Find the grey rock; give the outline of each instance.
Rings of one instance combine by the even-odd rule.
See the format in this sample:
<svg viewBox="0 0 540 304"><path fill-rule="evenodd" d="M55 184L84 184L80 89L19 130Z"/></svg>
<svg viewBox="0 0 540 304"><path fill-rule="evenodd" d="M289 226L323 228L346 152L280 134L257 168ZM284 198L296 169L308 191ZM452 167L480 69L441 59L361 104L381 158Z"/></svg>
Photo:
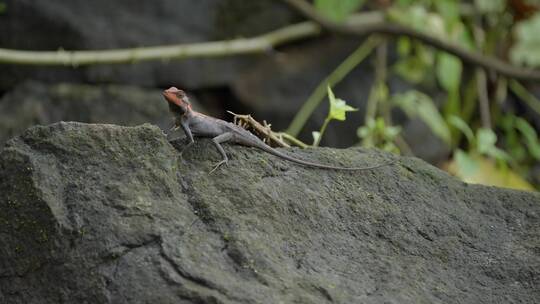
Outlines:
<svg viewBox="0 0 540 304"><path fill-rule="evenodd" d="M403 122L403 129L401 134L413 152L415 156L424 160L432 164L439 164L447 161L452 152L449 146L440 138L432 133L431 129L426 125L424 121L418 118L414 118Z"/></svg>
<svg viewBox="0 0 540 304"><path fill-rule="evenodd" d="M157 127L146 124L138 127L74 123L57 123L52 125L33 127L8 143L0 155L0 303L538 303L540 299L540 200L539 194L465 184L416 158L402 158L394 165L359 173L312 169L295 165L250 148L226 145L230 164L209 175L208 170L220 158L209 140L200 140L180 157L181 143L170 144ZM299 157L326 163L364 165L388 160L391 156L374 150L321 148L291 151Z"/></svg>

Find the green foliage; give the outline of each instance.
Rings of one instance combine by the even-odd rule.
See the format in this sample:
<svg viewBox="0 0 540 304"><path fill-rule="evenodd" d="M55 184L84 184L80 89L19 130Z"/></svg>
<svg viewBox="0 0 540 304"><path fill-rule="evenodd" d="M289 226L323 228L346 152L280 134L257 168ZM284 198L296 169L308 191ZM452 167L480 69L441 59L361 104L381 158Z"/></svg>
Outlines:
<svg viewBox="0 0 540 304"><path fill-rule="evenodd" d="M315 0L314 4L315 4L316 9L329 18L335 21L342 21L346 19L346 17L358 9L364 4L365 0Z"/></svg>
<svg viewBox="0 0 540 304"><path fill-rule="evenodd" d="M440 137L445 143L450 144L451 138L449 129L444 119L441 115L431 98L427 95L415 90L412 90L405 93L397 94L393 95L392 98L393 103L402 109L409 117L413 118L418 117L423 120L426 125L429 126L433 133Z"/></svg>
<svg viewBox="0 0 540 304"><path fill-rule="evenodd" d="M367 106L365 125L357 129L357 133L364 146L382 148L389 151L398 152L397 142L401 148L407 145L400 136L401 127L391 125L391 112L397 106L409 117L420 119L453 150L453 158L449 160L449 168L453 166L462 180L499 185L510 185L523 189L531 189L530 185L516 174L527 175L527 165L540 160L540 143L537 132L526 120L508 113L509 107L500 107L505 98L507 88L527 105L527 109L540 113L540 101L514 79L504 79L487 71L487 78L472 66L465 66L460 58L406 37L398 37L395 44L398 57L389 70L419 89L394 94L386 82L388 71L380 57L385 52L378 52L375 65L377 78L371 89L370 100ZM490 56L502 56L507 49L512 62L533 67L540 67L540 12L516 24L512 2L505 0L396 0L388 2L389 6L384 9L386 20L423 32L471 51ZM366 1L314 0L319 10L337 22L342 20ZM420 88L428 92L444 90L446 98L439 108L429 95L419 92ZM321 130L313 133L317 146L330 119L344 119L346 111L342 111L334 118L329 114ZM510 36L510 28L514 35Z"/></svg>
<svg viewBox="0 0 540 304"><path fill-rule="evenodd" d="M523 162L540 157L540 144L535 130L524 119L515 117L504 129L502 144L506 151L497 146L497 135L493 129L483 128L470 128L478 118L469 115L476 112L479 85L474 77L467 88L475 88L472 96L468 90L468 98L461 98L461 90L463 78L463 65L460 59L449 54L426 47L421 43L405 38L399 38L397 45L398 61L393 67L394 72L411 83L432 88L435 82L447 92L447 99L443 106L443 116L428 96L418 92L397 94L392 97L393 105L397 105L410 117L420 117L434 133L455 149L453 162L459 169L461 176L466 176L476 170L491 172L499 182L506 179L506 173L498 171L497 167L505 168L509 165L515 166L517 160ZM480 22L469 15L460 15L467 11L460 1L450 0L397 0L389 10L388 16L390 20L447 40L470 50L481 50L489 54L499 48L500 41L508 41L504 30L512 25L512 20L505 0L474 0L473 13L484 18L485 23ZM514 62L532 66L540 66L540 12L534 16L519 23L515 32L516 43L511 50L511 58ZM540 102L513 80L509 80L510 88L532 109L540 113ZM467 152L458 148L460 131L464 134L468 142ZM489 102L499 93L486 87ZM485 173L476 171L475 179L487 181ZM495 159L499 166L490 163L490 159ZM474 40L472 33L473 28L478 36ZM494 120L495 125L501 125L500 121ZM527 182L519 181L520 187ZM512 175L513 181L520 177ZM497 106L491 102L492 108Z"/></svg>
<svg viewBox="0 0 540 304"><path fill-rule="evenodd" d="M493 130L486 128L478 128L474 136L472 130L462 119L457 116L451 116L449 119L449 124L455 127L465 135L468 141L469 153L482 155L491 157L503 163L506 163L512 160L509 154L499 148L495 145L497 141L497 136ZM458 151L464 152L457 148L456 152ZM463 154L459 157L463 160ZM459 165L459 159L456 160ZM454 156L457 157L457 154Z"/></svg>
<svg viewBox="0 0 540 304"><path fill-rule="evenodd" d="M540 160L540 145L537 134L535 130L527 121L522 118L516 118L515 126L517 130L519 130L523 137L529 153L535 160Z"/></svg>
<svg viewBox="0 0 540 304"><path fill-rule="evenodd" d="M423 24L423 20L425 20L427 13L427 11L425 7L421 5L413 5L407 6L403 5L398 7L391 7L388 11L388 18L392 21L396 23L404 24L412 27L416 29L422 28Z"/></svg>
<svg viewBox="0 0 540 304"><path fill-rule="evenodd" d="M475 6L479 13L484 14L493 14L502 13L505 9L506 4L506 0L475 0L474 2Z"/></svg>
<svg viewBox="0 0 540 304"><path fill-rule="evenodd" d="M358 128L357 133L358 137L362 140L362 146L367 147L377 147L386 151L395 153L399 153L399 149L394 143L397 137L401 131L401 127L397 126L387 126L383 118L379 117L375 119L369 118L364 126Z"/></svg>
<svg viewBox="0 0 540 304"><path fill-rule="evenodd" d="M457 149L454 153L454 159L458 168L459 172L460 172L465 176L470 176L475 174L478 170L480 166L479 166L478 162L473 159L469 154L460 149Z"/></svg>
<svg viewBox="0 0 540 304"><path fill-rule="evenodd" d="M525 147L521 141L520 135L515 126L515 116L511 115L507 115L501 119L500 124L504 132L505 149L509 152L512 158L519 162L524 161L527 157L527 152Z"/></svg>
<svg viewBox="0 0 540 304"><path fill-rule="evenodd" d="M454 127L463 133L466 137L468 141L469 146L475 145L475 138L472 130L463 119L462 120L459 116L451 115L448 119L448 123L449 125Z"/></svg>
<svg viewBox="0 0 540 304"><path fill-rule="evenodd" d="M330 107L328 114L319 132L316 131L312 132L312 137L313 135L314 141L313 146L318 146L328 124L331 120L335 120L344 121L346 118L346 113L355 111L359 110L350 106L343 100L335 97L334 93L328 85L327 90Z"/></svg>
<svg viewBox="0 0 540 304"><path fill-rule="evenodd" d="M510 161L510 157L507 153L495 146L496 140L497 142L497 137L493 130L485 128L478 128L476 135L476 143L477 141L476 149L481 155L485 155L493 158L497 160L506 162Z"/></svg>
<svg viewBox="0 0 540 304"><path fill-rule="evenodd" d="M521 64L536 67L540 67L540 13L536 13L533 17L517 24L515 28L515 34L516 42L510 50L510 57L513 62L517 64Z"/></svg>
<svg viewBox="0 0 540 304"><path fill-rule="evenodd" d="M491 160L476 154L467 153L459 149L454 153L454 157L451 163L449 165L447 169L459 177L464 181L471 183L478 183L530 191L534 191L534 188L516 173L505 166L496 166Z"/></svg>
<svg viewBox="0 0 540 304"><path fill-rule="evenodd" d="M443 52L437 52L437 58L436 71L437 79L443 89L444 88L447 92L452 92L458 90L461 81L462 65L460 60L456 57Z"/></svg>
<svg viewBox="0 0 540 304"><path fill-rule="evenodd" d="M530 159L540 160L540 143L538 139L538 135L534 128L524 119L513 115L506 115L501 121L501 126L504 131L505 147L508 150L511 157L517 161L524 162L528 161Z"/></svg>
<svg viewBox="0 0 540 304"><path fill-rule="evenodd" d="M4 13L6 10L7 6L5 2L0 2L0 14Z"/></svg>
<svg viewBox="0 0 540 304"><path fill-rule="evenodd" d="M460 22L460 14L459 1L451 0L439 0L437 1L433 1L433 3L435 10L442 18L447 27L455 24Z"/></svg>
<svg viewBox="0 0 540 304"><path fill-rule="evenodd" d="M469 140L469 151L466 152L460 149L456 149L453 158L448 166L449 170L465 181L475 183L480 183L526 190L533 190L533 187L508 167L508 164L515 160L506 152L496 146L497 136L491 129L483 128L478 129L475 136L471 136L472 130L459 119L453 117L452 121L460 130L464 130L467 138L471 137ZM496 160L498 167L490 159L490 158Z"/></svg>
<svg viewBox="0 0 540 304"><path fill-rule="evenodd" d="M333 86L338 83L352 71L356 67L365 60L368 55L372 53L375 48L382 43L383 39L377 36L370 36L340 64L326 78L322 80L310 96L303 105L290 124L287 130L288 133L296 137L310 116L327 94L327 86Z"/></svg>
<svg viewBox="0 0 540 304"><path fill-rule="evenodd" d="M343 121L346 119L346 112L351 112L359 110L346 104L347 103L343 100L335 97L335 96L333 92L330 87L327 88L328 92L328 96L330 105L330 108L327 119L331 120L332 119Z"/></svg>
<svg viewBox="0 0 540 304"><path fill-rule="evenodd" d="M408 39L401 38L398 44L398 53L401 59L394 65L394 71L402 77L412 83L417 84L432 82L433 73L442 88L446 90L448 94L445 110L445 116L458 114L460 106L460 95L459 91L462 71L462 62L456 57L443 52L435 52L418 42L413 43ZM449 40L468 48L472 48L472 40L464 24L460 21L459 8L459 2L452 0L442 0L438 1L425 1L407 6L403 6L404 1L398 2L402 4L389 9L389 18L395 22L403 24L438 37L445 37Z"/></svg>
<svg viewBox="0 0 540 304"><path fill-rule="evenodd" d="M417 42L412 42L409 38L403 37L398 40L398 53L401 57L393 68L398 75L411 83L418 84L424 81L429 75L435 62L435 58L432 52L428 50L425 46Z"/></svg>
<svg viewBox="0 0 540 304"><path fill-rule="evenodd" d="M524 102L531 109L537 113L540 114L540 100L534 95L527 91L527 89L521 84L518 81L514 80L510 80L508 83L509 87L513 93L517 95L523 103Z"/></svg>

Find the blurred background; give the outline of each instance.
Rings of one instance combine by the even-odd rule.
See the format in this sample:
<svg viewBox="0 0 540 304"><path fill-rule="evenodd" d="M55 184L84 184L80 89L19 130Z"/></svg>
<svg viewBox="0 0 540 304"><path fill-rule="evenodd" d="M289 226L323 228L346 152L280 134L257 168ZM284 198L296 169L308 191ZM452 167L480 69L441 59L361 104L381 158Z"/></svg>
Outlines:
<svg viewBox="0 0 540 304"><path fill-rule="evenodd" d="M256 120L269 122L275 132L286 132L307 144L343 148L353 146L376 147L399 154L418 157L466 181L529 190L540 189L540 145L537 134L540 127L540 72L533 69L540 66L540 4L533 0L317 0L311 1L245 0L169 0L135 1L124 0L62 1L0 0L0 150L8 139L37 124L49 124L60 120L135 125L147 122L166 128L171 119L160 91L173 85L186 90L199 110L216 117L233 120L226 110L241 114L251 114ZM363 35L349 35L320 28L290 2L309 4L309 9L333 24L345 24L364 29ZM444 46L416 37L417 33L442 41ZM446 43L465 53L445 52ZM474 62L476 57L487 59L488 63ZM328 100L329 87L335 97ZM115 55L108 51L124 49Z"/></svg>

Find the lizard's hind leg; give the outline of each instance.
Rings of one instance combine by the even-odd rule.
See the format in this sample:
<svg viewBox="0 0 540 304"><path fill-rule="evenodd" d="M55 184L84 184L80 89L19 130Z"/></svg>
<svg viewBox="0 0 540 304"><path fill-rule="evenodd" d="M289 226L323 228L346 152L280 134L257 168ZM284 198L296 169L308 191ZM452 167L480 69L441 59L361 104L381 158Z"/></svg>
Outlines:
<svg viewBox="0 0 540 304"><path fill-rule="evenodd" d="M227 132L213 138L212 140L214 144L220 153L222 157L222 160L216 164L212 170L208 173L211 173L217 169L223 164L227 164L228 160L228 158L221 144L222 143L229 141L233 137L233 133L229 132Z"/></svg>

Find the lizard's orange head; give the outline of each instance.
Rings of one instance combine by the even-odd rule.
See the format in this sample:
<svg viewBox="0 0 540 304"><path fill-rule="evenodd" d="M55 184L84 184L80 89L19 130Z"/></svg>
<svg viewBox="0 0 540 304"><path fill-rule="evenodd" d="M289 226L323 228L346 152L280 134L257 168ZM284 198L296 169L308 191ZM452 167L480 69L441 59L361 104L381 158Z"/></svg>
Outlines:
<svg viewBox="0 0 540 304"><path fill-rule="evenodd" d="M163 96L168 102L170 110L174 112L182 114L190 110L191 106L188 98L184 91L180 90L175 87L171 87L163 92Z"/></svg>

